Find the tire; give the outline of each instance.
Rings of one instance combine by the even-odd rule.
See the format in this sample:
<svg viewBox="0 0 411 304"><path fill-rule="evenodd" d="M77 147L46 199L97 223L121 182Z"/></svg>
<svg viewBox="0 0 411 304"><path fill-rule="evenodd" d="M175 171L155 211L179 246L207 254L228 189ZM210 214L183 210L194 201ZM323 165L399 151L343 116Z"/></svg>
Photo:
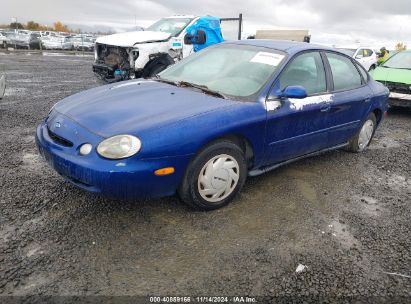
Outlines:
<svg viewBox="0 0 411 304"><path fill-rule="evenodd" d="M358 132L354 137L350 140L346 150L356 153L363 152L370 144L375 133L376 127L377 126L376 117L374 113L370 113Z"/></svg>
<svg viewBox="0 0 411 304"><path fill-rule="evenodd" d="M210 145L202 150L189 165L186 171L178 191L181 200L194 209L198 210L207 211L220 208L231 202L244 185L248 171L245 157L242 149L232 142L223 140ZM205 177L209 174L210 178Z"/></svg>
<svg viewBox="0 0 411 304"><path fill-rule="evenodd" d="M167 65L161 64L159 64L155 66L150 70L148 72L148 77L153 77L159 73L167 68Z"/></svg>

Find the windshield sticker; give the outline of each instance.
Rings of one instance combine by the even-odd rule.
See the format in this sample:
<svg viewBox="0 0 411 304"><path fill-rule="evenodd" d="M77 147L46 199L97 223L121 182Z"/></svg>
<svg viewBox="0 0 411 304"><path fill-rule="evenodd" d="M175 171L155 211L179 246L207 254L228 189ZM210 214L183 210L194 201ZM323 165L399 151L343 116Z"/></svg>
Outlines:
<svg viewBox="0 0 411 304"><path fill-rule="evenodd" d="M300 110L302 110L305 106L315 104L325 103L329 103L333 101L334 95L332 94L326 94L328 95L314 96L308 97L301 99L299 99L289 98L290 106L291 109Z"/></svg>
<svg viewBox="0 0 411 304"><path fill-rule="evenodd" d="M277 54L266 52L259 52L249 61L252 62L260 63L273 66L278 66L278 65L284 57L284 55Z"/></svg>

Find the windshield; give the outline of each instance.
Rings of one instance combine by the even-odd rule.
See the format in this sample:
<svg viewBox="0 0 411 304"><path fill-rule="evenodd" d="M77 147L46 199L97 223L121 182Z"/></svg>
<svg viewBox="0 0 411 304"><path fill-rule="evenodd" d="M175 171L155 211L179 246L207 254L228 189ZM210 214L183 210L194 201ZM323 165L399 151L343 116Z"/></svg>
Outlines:
<svg viewBox="0 0 411 304"><path fill-rule="evenodd" d="M208 48L197 53L170 67L158 75L162 79L177 82L188 82L197 85L204 86L213 91L220 93L224 95L242 99L251 99L265 85L287 54L276 50L261 47L226 44Z"/></svg>
<svg viewBox="0 0 411 304"><path fill-rule="evenodd" d="M338 50L343 53L351 57L353 57L354 54L356 50L355 49L339 48Z"/></svg>
<svg viewBox="0 0 411 304"><path fill-rule="evenodd" d="M148 31L156 31L165 32L171 34L171 36L175 36L179 34L187 25L193 19L189 18L166 18L158 21L146 29Z"/></svg>
<svg viewBox="0 0 411 304"><path fill-rule="evenodd" d="M383 65L383 67L389 68L404 69L411 69L411 52L399 52L388 59Z"/></svg>

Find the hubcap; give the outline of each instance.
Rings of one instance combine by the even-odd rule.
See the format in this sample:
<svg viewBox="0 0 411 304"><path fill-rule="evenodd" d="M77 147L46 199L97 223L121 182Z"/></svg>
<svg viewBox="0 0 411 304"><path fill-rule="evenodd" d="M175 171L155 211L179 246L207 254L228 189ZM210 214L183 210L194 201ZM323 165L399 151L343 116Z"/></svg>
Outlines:
<svg viewBox="0 0 411 304"><path fill-rule="evenodd" d="M364 124L360 132L358 142L360 152L361 151L365 149L369 143L371 139L374 129L374 122L371 120L367 120Z"/></svg>
<svg viewBox="0 0 411 304"><path fill-rule="evenodd" d="M240 173L238 162L232 157L226 154L222 154L214 157L205 164L201 170L198 179L198 191L202 198L211 203L217 203L229 196L235 189L239 179L239 171Z"/></svg>

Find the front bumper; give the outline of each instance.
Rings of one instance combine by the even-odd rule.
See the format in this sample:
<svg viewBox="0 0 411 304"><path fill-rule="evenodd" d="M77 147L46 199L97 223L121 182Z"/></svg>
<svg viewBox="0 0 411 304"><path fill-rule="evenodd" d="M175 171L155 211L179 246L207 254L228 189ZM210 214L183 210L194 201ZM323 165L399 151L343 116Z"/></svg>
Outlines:
<svg viewBox="0 0 411 304"><path fill-rule="evenodd" d="M84 141L78 142L73 141L73 147L62 146L50 137L49 129L46 122L42 122L37 128L36 135L36 143L40 153L51 167L67 180L78 187L91 192L99 193L112 198L129 200L144 197L160 197L173 195L178 187L183 176L185 169L189 162L190 156L181 156L151 159L138 159L136 156L121 160L110 160L102 158L97 154L95 149L97 142L92 133L89 142L94 146L93 150L89 155L81 156L78 151ZM174 174L163 176L158 176L154 175L154 171L158 169L171 166L175 168ZM76 133L80 130L76 128Z"/></svg>
<svg viewBox="0 0 411 304"><path fill-rule="evenodd" d="M402 107L411 107L411 94L408 94L393 92L390 93L390 98L389 103L391 106Z"/></svg>
<svg viewBox="0 0 411 304"><path fill-rule="evenodd" d="M94 63L92 67L93 68L93 72L100 78L106 80L113 79L113 82L115 79L114 75L115 69L115 68L111 66L107 65L103 63Z"/></svg>

